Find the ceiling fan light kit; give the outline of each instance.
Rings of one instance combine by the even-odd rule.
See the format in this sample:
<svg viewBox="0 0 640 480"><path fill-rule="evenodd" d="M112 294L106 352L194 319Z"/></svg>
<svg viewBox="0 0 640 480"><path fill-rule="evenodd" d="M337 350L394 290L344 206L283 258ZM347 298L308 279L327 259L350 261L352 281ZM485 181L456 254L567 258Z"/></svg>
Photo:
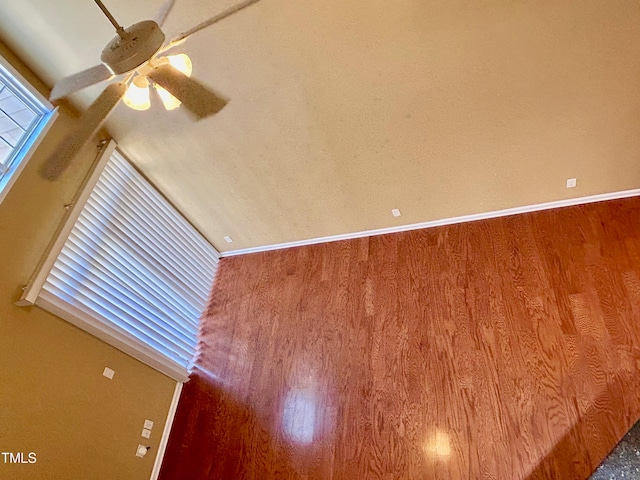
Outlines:
<svg viewBox="0 0 640 480"><path fill-rule="evenodd" d="M174 68L188 77L190 77L193 69L191 60L185 53L180 54L156 58L151 59L148 63L137 70L137 73L130 85L123 99L124 103L129 107L136 110L147 110L151 105L151 98L150 94L152 85L165 108L165 110L170 111L176 109L183 103L180 100L156 83L150 84L147 76L157 67L161 65L170 65Z"/></svg>
<svg viewBox="0 0 640 480"><path fill-rule="evenodd" d="M123 98L124 103L130 108L141 111L149 109L151 105L151 87L154 87L165 109L169 111L176 109L183 103L180 100L159 85L154 83L152 86L147 76L158 66L168 64L188 77L190 77L192 72L192 63L190 59L186 54L182 53L177 55L155 58L149 61L147 65L139 69L130 84Z"/></svg>
<svg viewBox="0 0 640 480"><path fill-rule="evenodd" d="M134 24L126 29L120 26L101 0L94 0L115 28L117 34L102 51L101 64L60 80L53 87L49 100L54 102L90 86L119 77L118 83L109 85L98 98L82 115L78 123L78 127L65 138L47 162L49 166L42 170L43 176L50 180L56 179L79 152L79 145L84 143L101 128L121 100L129 107L136 110L147 110L151 104L150 92L153 86L166 110L173 110L182 105L198 120L216 114L229 102L210 88L190 78L193 67L190 58L185 54L157 57L157 55L181 44L192 35L259 1L246 0L195 26L168 43L161 27L177 0L166 0L153 20L145 20Z"/></svg>

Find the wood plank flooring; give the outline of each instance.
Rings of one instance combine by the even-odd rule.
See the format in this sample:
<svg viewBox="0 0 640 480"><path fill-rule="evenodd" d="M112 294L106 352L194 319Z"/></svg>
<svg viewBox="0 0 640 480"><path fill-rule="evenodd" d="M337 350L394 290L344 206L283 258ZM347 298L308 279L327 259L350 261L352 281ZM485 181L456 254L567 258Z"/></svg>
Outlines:
<svg viewBox="0 0 640 480"><path fill-rule="evenodd" d="M197 371L184 388L160 479L332 479L507 479L585 479L640 415L640 199L633 198L437 228L223 259L208 309L202 321Z"/></svg>

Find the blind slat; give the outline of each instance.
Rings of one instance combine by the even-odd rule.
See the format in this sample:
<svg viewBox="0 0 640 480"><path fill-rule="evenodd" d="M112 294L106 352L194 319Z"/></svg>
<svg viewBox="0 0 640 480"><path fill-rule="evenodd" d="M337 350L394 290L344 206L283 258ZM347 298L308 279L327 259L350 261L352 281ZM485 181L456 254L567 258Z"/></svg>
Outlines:
<svg viewBox="0 0 640 480"><path fill-rule="evenodd" d="M129 288L139 294L143 293L148 296L148 300L161 307L171 311L175 310L191 318L197 316L197 312L192 308L185 307L184 303L176 303L174 299L169 295L164 294L166 288L158 288L157 283L146 280L144 275L140 275L134 266L121 262L116 262L112 255L100 251L96 251L93 256L96 267L118 278L119 280L128 284ZM76 243L76 236L72 234L69 238L67 245L70 250L76 255L82 255L82 251L83 245L78 246ZM197 323L192 320L193 324Z"/></svg>
<svg viewBox="0 0 640 480"><path fill-rule="evenodd" d="M192 234L195 229L183 218L175 218L176 210L156 192L150 192L143 188L145 180L127 164L120 162L112 164L109 173L109 178L113 185L119 184L124 194L131 196L130 201L134 200L144 205L146 210L164 219L163 224L167 227L172 228L172 235L178 243L183 242L188 245L190 250L198 251L204 262L217 263L218 256L217 252L212 256L207 255L207 251L210 251L210 244L202 237L194 238ZM184 232L188 228L191 233Z"/></svg>
<svg viewBox="0 0 640 480"><path fill-rule="evenodd" d="M92 295L90 290L83 288L79 288L72 292L65 285L64 280L53 275L47 282L45 291L56 294L60 299L64 300L71 306L78 307L95 318L108 322L112 326L120 327L156 350L160 350L164 353L171 352L174 360L182 358L189 354L190 349L188 345L181 345L157 334L155 330L149 328L145 328L145 324L139 322L136 316L132 316L118 304L112 302L104 295Z"/></svg>
<svg viewBox="0 0 640 480"><path fill-rule="evenodd" d="M110 226L98 221L89 221L85 218L80 218L77 224L77 232L85 234L85 247L92 255L95 251L102 250L111 252L115 259L120 259L122 263L133 264L141 273L154 278L162 279L163 284L171 285L170 289L179 292L181 296L192 302L197 302L201 295L208 290L203 284L190 283L187 278L183 282L173 281L174 277L168 270L159 267L153 254L153 249L149 250L145 248L131 248L131 242L136 242L136 247L143 247L137 237L128 238ZM104 227L98 236L92 233L98 225ZM88 241L99 242L94 246ZM176 265L176 269L185 267Z"/></svg>
<svg viewBox="0 0 640 480"><path fill-rule="evenodd" d="M121 204L114 210L113 215L114 222L119 222L132 228L139 230L140 240L148 242L158 242L163 243L162 239L169 235L173 237L174 230L165 225L162 230L158 230L158 226L162 224L162 219L152 218L150 219L142 215L136 206L140 204L136 197L130 197L123 191L121 199ZM189 265L189 270L195 274L206 278L212 266L210 265L193 264L194 260L188 253L192 247L192 245L175 240L176 248L173 255L170 260L175 259L178 263ZM95 203L99 204L101 195L108 196L110 192L104 192L102 186L98 185L96 189ZM87 212L95 213L94 200L92 198L88 205Z"/></svg>
<svg viewBox="0 0 640 480"><path fill-rule="evenodd" d="M188 318L176 314L172 315L170 322L158 322L157 319L162 317L164 312L153 306L142 297L137 295L115 277L110 278L98 274L96 269L86 272L78 272L76 265L68 261L70 259L61 254L59 265L55 266L51 273L50 278L54 277L61 281L61 285L67 287L73 286L77 290L97 296L102 295L116 305L122 305L124 310L138 318L153 318L157 320L153 325L160 333L182 339L186 342L190 342L190 337L186 335L184 331L185 325L190 325ZM82 285L76 285L75 279L81 275L84 279ZM107 286L112 287L107 290Z"/></svg>

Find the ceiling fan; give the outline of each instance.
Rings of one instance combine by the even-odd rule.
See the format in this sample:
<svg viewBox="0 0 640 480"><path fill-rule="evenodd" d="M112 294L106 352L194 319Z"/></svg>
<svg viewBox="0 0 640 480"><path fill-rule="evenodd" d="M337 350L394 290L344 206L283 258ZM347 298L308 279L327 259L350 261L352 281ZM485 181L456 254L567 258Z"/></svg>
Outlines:
<svg viewBox="0 0 640 480"><path fill-rule="evenodd" d="M101 0L94 0L98 6L115 28L117 34L102 51L101 64L60 80L54 85L49 98L54 103L84 88L119 77L119 82L109 84L81 116L76 129L67 136L44 164L41 173L46 179L53 180L59 177L84 145L96 134L121 100L134 109L148 109L150 91L155 90L167 110L171 110L181 104L198 120L218 113L227 103L227 99L190 77L191 69L190 59L185 55L162 56L165 52L182 43L194 34L257 2L259 0L246 0L200 23L167 42L161 28L177 0L166 0L152 20L144 20L126 28L121 27Z"/></svg>

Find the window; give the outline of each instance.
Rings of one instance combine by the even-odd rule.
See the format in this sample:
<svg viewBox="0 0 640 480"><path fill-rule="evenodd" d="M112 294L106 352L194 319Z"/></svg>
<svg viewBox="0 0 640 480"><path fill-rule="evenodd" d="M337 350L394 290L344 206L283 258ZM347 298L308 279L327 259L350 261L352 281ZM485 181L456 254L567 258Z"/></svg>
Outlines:
<svg viewBox="0 0 640 480"><path fill-rule="evenodd" d="M112 148L112 152L105 152L91 183L85 190L86 201L79 202L56 246L52 248L42 268L23 295L23 306L35 303L179 381L186 381L196 349L199 319L206 306L220 255L131 165L123 156Z"/></svg>
<svg viewBox="0 0 640 480"><path fill-rule="evenodd" d="M53 119L54 112L48 102L38 94L9 66L0 59L0 202L4 198L13 181L15 180L47 128Z"/></svg>

